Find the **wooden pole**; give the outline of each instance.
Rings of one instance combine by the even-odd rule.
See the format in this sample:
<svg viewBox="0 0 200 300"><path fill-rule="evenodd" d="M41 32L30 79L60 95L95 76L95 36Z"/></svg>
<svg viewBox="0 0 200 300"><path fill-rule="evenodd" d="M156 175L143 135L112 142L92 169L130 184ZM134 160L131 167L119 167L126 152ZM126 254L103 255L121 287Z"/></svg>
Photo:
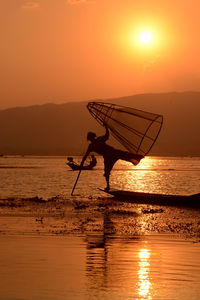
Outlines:
<svg viewBox="0 0 200 300"><path fill-rule="evenodd" d="M71 196L73 196L73 193L77 184L79 178L81 173L82 169L80 169L77 177L74 185L71 193Z"/></svg>

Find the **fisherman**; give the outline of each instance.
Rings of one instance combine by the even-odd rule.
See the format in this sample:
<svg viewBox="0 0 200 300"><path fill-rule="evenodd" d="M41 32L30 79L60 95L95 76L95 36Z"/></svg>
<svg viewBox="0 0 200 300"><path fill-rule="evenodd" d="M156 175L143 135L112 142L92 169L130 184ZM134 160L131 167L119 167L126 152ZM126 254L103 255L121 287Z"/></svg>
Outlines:
<svg viewBox="0 0 200 300"><path fill-rule="evenodd" d="M67 165L71 167L71 169L74 165L78 165L74 162L73 157L67 157L68 163L67 161Z"/></svg>
<svg viewBox="0 0 200 300"><path fill-rule="evenodd" d="M96 166L97 162L96 158L92 153L90 163L88 164L90 165L88 166L92 168Z"/></svg>
<svg viewBox="0 0 200 300"><path fill-rule="evenodd" d="M106 131L105 135L97 137L96 138L96 134L93 132L88 132L87 136L87 140L91 142L89 145L85 155L84 156L81 163L81 166L83 166L84 162L89 154L91 152L95 152L103 156L104 160L104 174L106 181L107 185L105 189L107 192L110 188L109 179L111 171L114 165L119 159L127 161L132 163L136 166L144 156L137 154L133 154L129 152L116 149L106 143L106 142L109 138L109 131L107 127L105 126L106 127Z"/></svg>
<svg viewBox="0 0 200 300"><path fill-rule="evenodd" d="M67 157L67 159L70 163L74 163L73 158L74 157Z"/></svg>

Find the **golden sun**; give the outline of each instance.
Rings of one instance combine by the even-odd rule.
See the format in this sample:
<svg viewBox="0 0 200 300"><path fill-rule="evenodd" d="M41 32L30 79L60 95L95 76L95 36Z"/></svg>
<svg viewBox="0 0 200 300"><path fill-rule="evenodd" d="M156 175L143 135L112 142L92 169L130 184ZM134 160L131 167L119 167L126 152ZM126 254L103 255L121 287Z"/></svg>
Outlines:
<svg viewBox="0 0 200 300"><path fill-rule="evenodd" d="M151 32L147 31L144 31L138 34L140 35L138 36L140 44L147 45L151 44L152 42L152 36Z"/></svg>
<svg viewBox="0 0 200 300"><path fill-rule="evenodd" d="M147 59L151 56L160 53L161 49L166 46L167 40L167 35L165 35L161 32L158 26L154 25L150 23L150 24L145 25L135 24L135 26L130 26L124 35L121 41L122 41L121 46L122 44L123 50L127 52L126 53L132 57L137 57L143 59L143 58Z"/></svg>

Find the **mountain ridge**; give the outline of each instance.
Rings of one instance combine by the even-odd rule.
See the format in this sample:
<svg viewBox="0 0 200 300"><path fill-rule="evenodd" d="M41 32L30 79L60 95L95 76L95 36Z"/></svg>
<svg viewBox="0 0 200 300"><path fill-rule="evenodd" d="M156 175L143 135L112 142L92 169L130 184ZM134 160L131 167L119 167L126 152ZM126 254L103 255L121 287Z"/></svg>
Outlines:
<svg viewBox="0 0 200 300"><path fill-rule="evenodd" d="M9 155L14 155L18 154L25 155L82 155L85 151L88 145L86 139L87 132L92 130L99 134L103 134L104 130L92 117L88 112L86 107L87 101L80 102L69 102L60 104L48 103L40 105L36 105L17 107L0 110L0 153ZM198 129L200 128L200 121L199 117L200 107L200 92L186 91L188 92L181 92L140 94L136 95L116 98L90 100L113 103L137 108L143 110L164 115L164 123L159 137L157 141L149 155L174 156L200 156L200 142Z"/></svg>

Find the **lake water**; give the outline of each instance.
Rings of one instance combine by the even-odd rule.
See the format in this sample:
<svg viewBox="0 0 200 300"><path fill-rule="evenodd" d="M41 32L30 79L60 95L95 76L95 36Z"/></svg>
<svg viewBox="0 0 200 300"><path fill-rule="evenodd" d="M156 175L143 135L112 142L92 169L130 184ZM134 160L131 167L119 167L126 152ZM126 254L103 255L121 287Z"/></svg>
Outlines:
<svg viewBox="0 0 200 300"><path fill-rule="evenodd" d="M20 236L1 237L0 260L0 300L80 300L101 299L110 300L133 299L198 300L200 293L200 249L199 244L176 239L169 236L152 236L144 238L104 237L101 247L97 245L102 236L93 237L93 247L80 236L53 237L39 236L34 237ZM94 243L96 238L96 246Z"/></svg>
<svg viewBox="0 0 200 300"><path fill-rule="evenodd" d="M98 202L98 196L106 196L97 189L105 186L105 181L103 176L103 161L99 157L97 167L92 171L83 171L78 182L75 192L75 197L69 196L77 176L78 172L72 171L67 167L65 157L25 157L0 157L0 198L15 197L27 197L38 196L47 198L59 195L71 203L87 199L85 209L74 210L71 206L67 207L52 203L54 210L50 210L50 215L45 216L43 222L36 222L35 213L30 208L20 213L20 206L16 210L11 207L8 214L0 214L0 300L91 300L95 299L115 300L144 299L175 300L199 300L200 289L200 211L189 209L170 208L156 209L152 212L151 207L143 205L117 204L111 207L105 203ZM139 191L175 194L194 194L200 192L200 158L185 158L147 157L136 167L124 162L117 163L111 175L111 187ZM76 161L80 161L81 157L76 157ZM1 213L7 209L2 207ZM74 229L69 232L66 228Z"/></svg>
<svg viewBox="0 0 200 300"><path fill-rule="evenodd" d="M110 179L112 188L132 190L136 191L153 192L175 194L192 194L199 193L200 189L200 158L178 157L171 158L167 157L147 157L141 161L139 165L135 167L132 164L120 161L115 165ZM37 195L46 198L58 195L70 196L78 171L71 171L66 164L66 157L32 157L26 156L24 157L0 157L0 197L20 196L24 197L35 196ZM103 176L103 160L98 157L98 163L94 170L90 171L82 171L81 175L76 188L75 193L84 196L98 196L100 193L98 188L105 188L105 180ZM75 161L80 162L81 158L76 156Z"/></svg>

